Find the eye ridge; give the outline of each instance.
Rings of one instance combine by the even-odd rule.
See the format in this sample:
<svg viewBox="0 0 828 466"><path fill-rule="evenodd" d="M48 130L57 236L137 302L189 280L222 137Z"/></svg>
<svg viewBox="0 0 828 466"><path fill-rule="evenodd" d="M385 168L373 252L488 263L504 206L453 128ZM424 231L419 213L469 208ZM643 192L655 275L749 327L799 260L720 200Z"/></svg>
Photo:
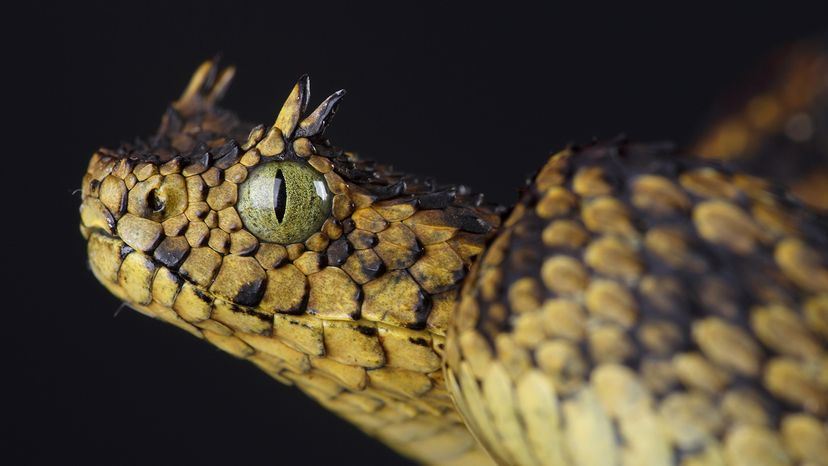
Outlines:
<svg viewBox="0 0 828 466"><path fill-rule="evenodd" d="M274 178L274 209L278 223L282 223L285 213L287 202L287 187L284 176L283 171L278 169Z"/></svg>

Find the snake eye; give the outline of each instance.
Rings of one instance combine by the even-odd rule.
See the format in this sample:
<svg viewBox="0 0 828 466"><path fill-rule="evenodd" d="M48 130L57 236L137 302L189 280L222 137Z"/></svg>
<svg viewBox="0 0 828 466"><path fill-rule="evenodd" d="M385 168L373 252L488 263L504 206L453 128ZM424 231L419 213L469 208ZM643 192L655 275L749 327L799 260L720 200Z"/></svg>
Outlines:
<svg viewBox="0 0 828 466"><path fill-rule="evenodd" d="M240 186L238 206L238 212L246 228L263 241L285 244L301 242L319 230L325 220L330 215L331 203L331 195L321 174L308 165L300 162L284 161L275 161L266 163L254 169L245 182Z"/></svg>

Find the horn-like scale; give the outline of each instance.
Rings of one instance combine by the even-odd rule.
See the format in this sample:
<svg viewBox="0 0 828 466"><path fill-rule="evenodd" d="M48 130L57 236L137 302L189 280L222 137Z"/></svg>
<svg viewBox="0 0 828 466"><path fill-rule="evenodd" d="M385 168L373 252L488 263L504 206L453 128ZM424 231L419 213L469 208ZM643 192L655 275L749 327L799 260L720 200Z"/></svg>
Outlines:
<svg viewBox="0 0 828 466"><path fill-rule="evenodd" d="M159 133L145 142L95 153L83 181L81 219L92 271L113 294L138 311L177 326L231 354L254 363L278 381L295 386L327 408L406 456L425 464L464 466L492 464L576 466L682 466L828 465L828 256L828 224L824 212L805 205L783 187L712 161L679 155L666 144L636 144L621 140L566 149L551 156L525 188L509 214L462 186L445 186L359 159L333 146L322 136L345 91L335 92L308 115L309 78L301 76L270 127L244 125L231 113L216 106L235 72L211 60L200 66L185 90L164 117ZM305 235L270 243L248 230L239 215L245 190L263 178L261 167L300 167L321 191L332 199ZM265 198L283 206L292 196L283 183L298 172L285 170L278 182L265 178ZM256 409L256 400L233 397L240 409Z"/></svg>

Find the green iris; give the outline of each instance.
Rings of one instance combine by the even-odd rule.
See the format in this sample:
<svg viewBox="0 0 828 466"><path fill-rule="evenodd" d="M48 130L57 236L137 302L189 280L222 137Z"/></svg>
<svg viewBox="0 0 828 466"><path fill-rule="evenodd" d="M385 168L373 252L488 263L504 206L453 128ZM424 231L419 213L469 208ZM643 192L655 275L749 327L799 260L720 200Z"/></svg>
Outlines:
<svg viewBox="0 0 828 466"><path fill-rule="evenodd" d="M285 244L301 242L320 229L330 212L331 206L331 195L321 174L305 163L289 161L276 161L263 164L253 170L239 190L238 212L246 228L263 241Z"/></svg>

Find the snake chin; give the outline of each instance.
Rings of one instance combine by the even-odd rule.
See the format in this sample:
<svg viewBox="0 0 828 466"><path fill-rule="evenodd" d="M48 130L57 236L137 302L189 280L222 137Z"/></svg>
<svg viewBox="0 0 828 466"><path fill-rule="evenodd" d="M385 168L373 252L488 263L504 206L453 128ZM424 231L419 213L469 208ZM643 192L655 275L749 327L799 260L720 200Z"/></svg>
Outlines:
<svg viewBox="0 0 828 466"><path fill-rule="evenodd" d="M155 136L113 149L97 150L82 181L81 225L93 274L114 296L143 314L165 321L257 366L282 383L294 385L326 407L405 454L427 464L491 464L484 448L502 464L681 464L727 457L730 464L760 464L767 456L823 464L828 441L823 428L828 406L826 339L828 335L828 222L778 185L716 162L677 154L671 145L632 143L622 139L563 149L547 159L508 213L464 186L443 185L366 160L332 145L323 135L344 93L337 91L308 113L309 79L300 77L271 125L250 126L216 105L234 73L210 61L201 66L180 98L169 107Z"/></svg>

